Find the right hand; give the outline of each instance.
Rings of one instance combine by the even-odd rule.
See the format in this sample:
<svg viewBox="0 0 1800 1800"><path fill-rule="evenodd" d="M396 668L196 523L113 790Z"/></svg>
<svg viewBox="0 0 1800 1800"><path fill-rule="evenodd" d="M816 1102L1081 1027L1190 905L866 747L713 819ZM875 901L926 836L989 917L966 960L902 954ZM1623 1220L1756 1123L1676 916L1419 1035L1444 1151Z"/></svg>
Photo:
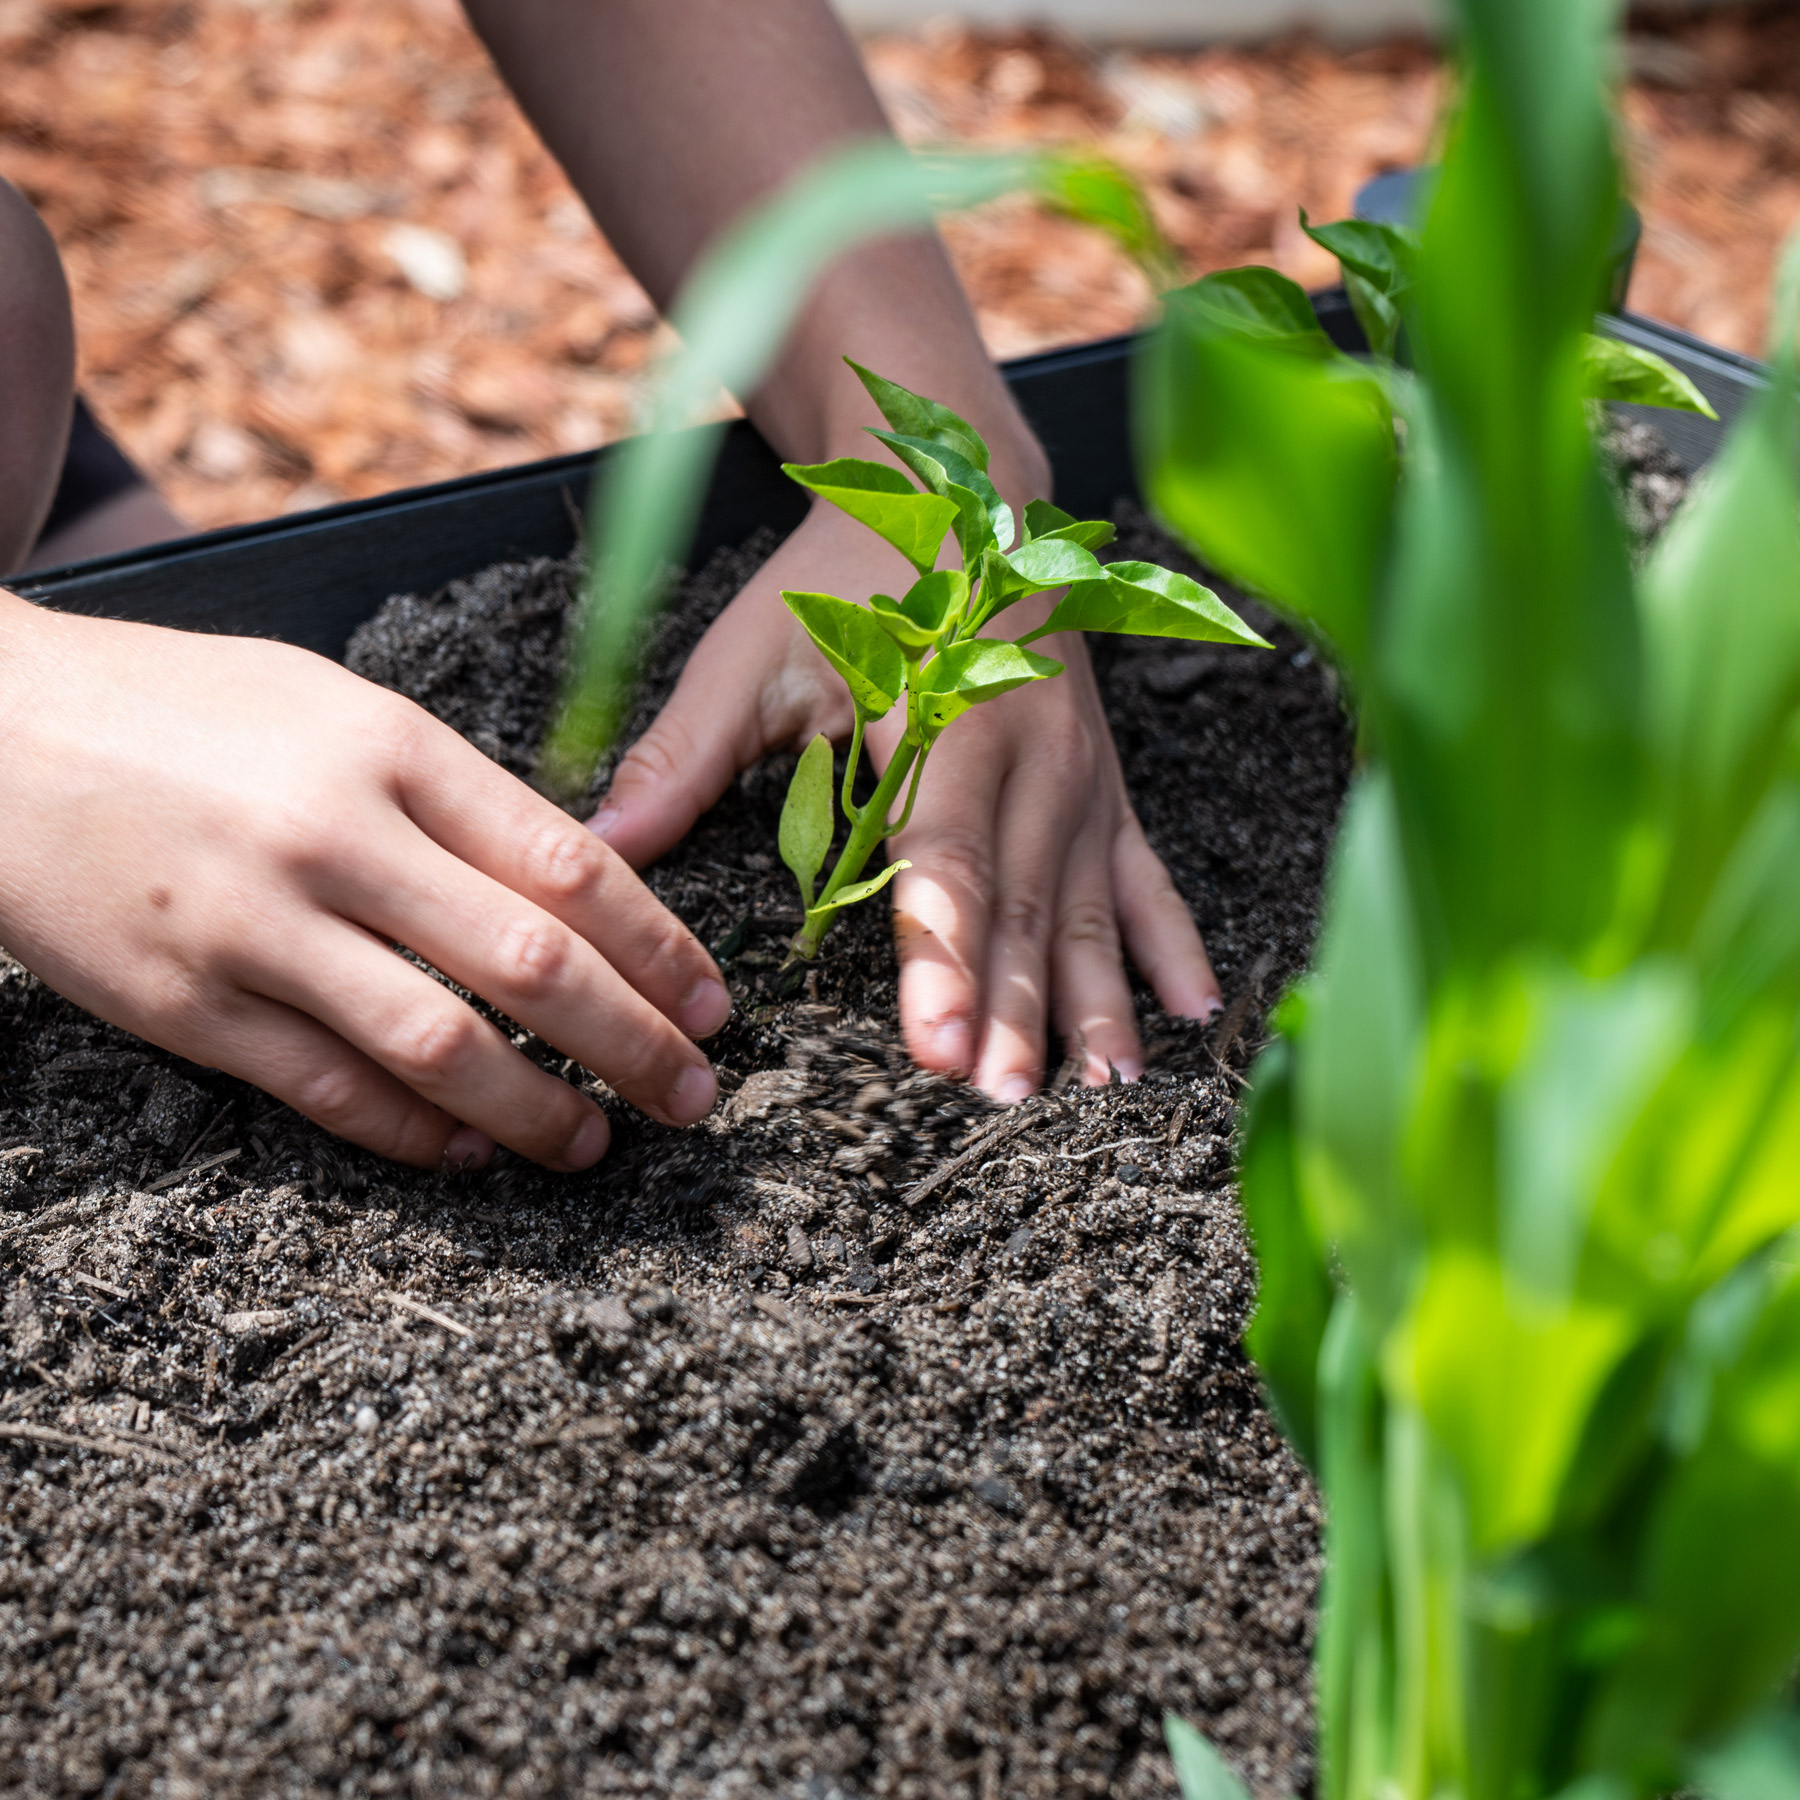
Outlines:
<svg viewBox="0 0 1800 1800"><path fill-rule="evenodd" d="M0 943L62 995L155 1044L255 1083L328 1129L392 1159L425 1167L481 1165L497 1142L558 1171L589 1167L607 1148L607 1120L590 1096L528 1062L496 1027L390 947L402 943L669 1125L688 1125L708 1113L718 1093L710 1065L690 1040L718 1030L730 1012L729 992L704 949L607 846L410 702L292 646L56 614L0 594Z"/></svg>

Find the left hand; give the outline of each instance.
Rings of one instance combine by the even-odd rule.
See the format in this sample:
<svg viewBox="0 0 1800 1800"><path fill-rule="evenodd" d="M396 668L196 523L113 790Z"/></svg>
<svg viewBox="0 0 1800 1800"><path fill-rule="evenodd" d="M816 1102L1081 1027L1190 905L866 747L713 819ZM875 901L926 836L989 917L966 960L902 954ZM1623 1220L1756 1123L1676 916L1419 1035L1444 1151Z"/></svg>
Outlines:
<svg viewBox="0 0 1800 1800"><path fill-rule="evenodd" d="M1127 953L1170 1013L1200 1019L1220 1010L1220 990L1196 927L1132 810L1083 641L1071 635L1036 646L1068 665L1065 674L986 703L956 721L931 752L913 819L891 850L914 864L893 882L903 1037L920 1066L971 1078L992 1097L1009 1103L1029 1096L1044 1080L1049 1026L1082 1055L1088 1083L1142 1074L1143 1052L1123 960ZM779 598L782 586L860 595L895 588L895 554L847 517L821 504L736 598L697 645L667 706L622 761L592 828L636 867L668 851L743 769L773 750L801 748L818 730L841 742L853 723L847 693ZM897 714L869 730L871 755L884 764L902 728ZM1013 635L1047 616L1048 596L1006 614Z"/></svg>

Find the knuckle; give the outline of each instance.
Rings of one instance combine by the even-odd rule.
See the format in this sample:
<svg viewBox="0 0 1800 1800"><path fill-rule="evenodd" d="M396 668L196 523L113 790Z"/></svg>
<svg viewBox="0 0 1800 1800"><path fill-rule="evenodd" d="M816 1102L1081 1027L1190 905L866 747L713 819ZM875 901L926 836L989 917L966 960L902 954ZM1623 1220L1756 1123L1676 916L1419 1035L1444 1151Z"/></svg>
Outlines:
<svg viewBox="0 0 1800 1800"><path fill-rule="evenodd" d="M390 1034L381 1059L408 1085L424 1091L452 1084L480 1054L483 1026L475 1014L453 1001L447 1005L417 1010L399 1021Z"/></svg>
<svg viewBox="0 0 1800 1800"><path fill-rule="evenodd" d="M661 786L681 781L688 763L685 735L665 721L659 721L626 751L613 778L612 786L642 784Z"/></svg>
<svg viewBox="0 0 1800 1800"><path fill-rule="evenodd" d="M1046 940L1048 924L1047 910L1041 898L1028 890L1016 889L1004 893L997 905L995 916L998 929L1009 938L1032 947L1040 946Z"/></svg>
<svg viewBox="0 0 1800 1800"><path fill-rule="evenodd" d="M1084 899L1069 904L1064 909L1058 924L1059 935L1070 944L1116 950L1120 941L1115 916L1111 908L1098 900Z"/></svg>
<svg viewBox="0 0 1800 1800"><path fill-rule="evenodd" d="M548 917L511 921L501 932L494 953L495 975L505 994L531 1001L544 998L560 989L570 969L574 941L569 929Z"/></svg>
<svg viewBox="0 0 1800 1800"><path fill-rule="evenodd" d="M349 1062L339 1061L316 1067L302 1074L294 1084L288 1101L296 1111L328 1129L335 1130L358 1117L366 1105L365 1079Z"/></svg>
<svg viewBox="0 0 1800 1800"><path fill-rule="evenodd" d="M586 829L559 818L541 827L527 845L524 858L524 873L530 889L552 904L566 904L587 897L606 875L608 853L599 839Z"/></svg>
<svg viewBox="0 0 1800 1800"><path fill-rule="evenodd" d="M990 843L981 834L953 827L936 835L925 857L921 857L922 870L940 882L963 892L984 912L993 904L994 878Z"/></svg>

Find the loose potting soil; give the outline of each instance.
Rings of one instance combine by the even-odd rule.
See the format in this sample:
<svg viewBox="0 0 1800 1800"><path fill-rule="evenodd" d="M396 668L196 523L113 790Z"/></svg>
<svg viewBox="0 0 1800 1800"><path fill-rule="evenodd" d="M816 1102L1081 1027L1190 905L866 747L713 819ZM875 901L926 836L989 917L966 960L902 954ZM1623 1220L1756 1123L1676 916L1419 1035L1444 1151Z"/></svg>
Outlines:
<svg viewBox="0 0 1800 1800"><path fill-rule="evenodd" d="M885 902L847 914L808 984L791 994L777 969L796 903L773 836L791 758L749 773L648 880L717 951L740 1005L712 1047L725 1097L713 1118L684 1133L652 1126L609 1097L615 1147L596 1171L556 1177L504 1154L476 1177L416 1175L344 1146L245 1085L163 1054L69 1006L9 960L0 973L0 1787L29 1795L303 1795L1056 1796L1174 1792L1159 1725L1165 1708L1195 1718L1261 1794L1305 1793L1311 1778L1309 1658L1319 1516L1313 1489L1266 1413L1239 1343L1255 1280L1231 1187L1234 1104L1268 1004L1302 965L1351 744L1329 675L1293 635L1253 613L1277 644L1268 652L1099 638L1094 655L1135 804L1205 933L1230 1004L1205 1030L1143 1009L1152 1065L1140 1083L1088 1091L1063 1081L1013 1112L910 1065L899 1043ZM551 694L574 571L534 561L389 604L353 644L352 665L411 694L514 770L528 769ZM684 586L653 647L641 718L667 693L684 654L770 544L724 555ZM1182 561L1135 513L1114 553ZM552 1050L516 1031L525 1052L581 1080Z"/></svg>

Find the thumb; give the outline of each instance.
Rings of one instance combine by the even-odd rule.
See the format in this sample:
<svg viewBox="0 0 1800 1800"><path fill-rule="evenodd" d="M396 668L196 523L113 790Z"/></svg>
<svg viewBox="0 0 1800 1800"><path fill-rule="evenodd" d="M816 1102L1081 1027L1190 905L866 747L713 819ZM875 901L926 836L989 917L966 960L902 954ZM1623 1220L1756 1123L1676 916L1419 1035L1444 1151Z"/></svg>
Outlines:
<svg viewBox="0 0 1800 1800"><path fill-rule="evenodd" d="M626 752L616 769L602 804L587 826L635 869L654 861L680 841L701 814L721 796L741 767L755 760L762 749L754 734L754 710L747 697L726 691L715 696L694 691L702 685L684 679L647 731Z"/></svg>

